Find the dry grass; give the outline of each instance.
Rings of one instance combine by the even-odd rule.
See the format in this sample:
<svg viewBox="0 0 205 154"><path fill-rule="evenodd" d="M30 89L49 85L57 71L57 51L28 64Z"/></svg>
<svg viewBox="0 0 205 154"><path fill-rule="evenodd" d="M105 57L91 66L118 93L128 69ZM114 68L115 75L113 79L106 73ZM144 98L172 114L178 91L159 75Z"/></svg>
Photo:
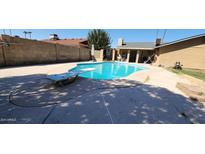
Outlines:
<svg viewBox="0 0 205 154"><path fill-rule="evenodd" d="M167 68L167 70L168 70L175 73L181 75L179 74L183 74L190 75L191 76L199 79L205 81L205 70L190 69L186 68L185 68L181 70L179 70L171 68Z"/></svg>

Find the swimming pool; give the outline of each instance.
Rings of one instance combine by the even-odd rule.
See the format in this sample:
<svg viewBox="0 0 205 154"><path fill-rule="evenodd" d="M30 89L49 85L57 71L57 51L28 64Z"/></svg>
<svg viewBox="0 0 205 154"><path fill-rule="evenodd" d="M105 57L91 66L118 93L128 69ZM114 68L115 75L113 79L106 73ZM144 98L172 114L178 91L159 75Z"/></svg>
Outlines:
<svg viewBox="0 0 205 154"><path fill-rule="evenodd" d="M77 64L77 66L70 70L79 70L87 68L92 68L93 70L79 75L79 76L87 78L98 79L109 80L113 79L117 79L125 77L135 72L142 70L146 69L145 68L141 66L135 65L137 64L132 64L121 62L95 62L91 63Z"/></svg>

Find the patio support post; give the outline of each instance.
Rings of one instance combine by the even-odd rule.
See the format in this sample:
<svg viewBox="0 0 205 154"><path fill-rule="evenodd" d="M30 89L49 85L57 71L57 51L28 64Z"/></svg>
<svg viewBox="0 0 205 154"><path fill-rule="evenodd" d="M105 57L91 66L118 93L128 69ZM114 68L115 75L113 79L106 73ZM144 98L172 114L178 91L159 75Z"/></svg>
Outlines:
<svg viewBox="0 0 205 154"><path fill-rule="evenodd" d="M130 56L130 50L128 50L126 62L129 62Z"/></svg>
<svg viewBox="0 0 205 154"><path fill-rule="evenodd" d="M115 50L113 48L112 53L112 61L115 61Z"/></svg>
<svg viewBox="0 0 205 154"><path fill-rule="evenodd" d="M135 51L137 52L136 57L136 63L140 62L139 61L139 58L140 50Z"/></svg>
<svg viewBox="0 0 205 154"><path fill-rule="evenodd" d="M100 51L100 61L103 61L104 55L104 50L102 48Z"/></svg>
<svg viewBox="0 0 205 154"><path fill-rule="evenodd" d="M121 59L119 59L120 53L120 49L118 49L117 52L117 61L121 61Z"/></svg>

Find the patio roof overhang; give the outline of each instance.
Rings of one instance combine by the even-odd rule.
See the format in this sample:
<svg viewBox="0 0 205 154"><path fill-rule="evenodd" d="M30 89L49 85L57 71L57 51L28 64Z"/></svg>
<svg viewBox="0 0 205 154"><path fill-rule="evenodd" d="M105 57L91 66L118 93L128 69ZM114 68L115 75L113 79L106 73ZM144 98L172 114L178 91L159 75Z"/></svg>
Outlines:
<svg viewBox="0 0 205 154"><path fill-rule="evenodd" d="M146 48L132 47L127 47L121 46L119 47L118 45L117 49L120 50L118 49L123 50L123 49L126 50L154 50L156 48Z"/></svg>

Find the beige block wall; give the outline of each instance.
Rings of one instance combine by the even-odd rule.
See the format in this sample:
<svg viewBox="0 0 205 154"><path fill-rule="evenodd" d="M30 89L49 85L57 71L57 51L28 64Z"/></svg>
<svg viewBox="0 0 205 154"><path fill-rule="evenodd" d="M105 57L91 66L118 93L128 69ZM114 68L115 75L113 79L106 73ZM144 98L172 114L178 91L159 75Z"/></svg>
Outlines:
<svg viewBox="0 0 205 154"><path fill-rule="evenodd" d="M9 42L13 43L8 46L3 46L3 50L5 54L6 64L7 65L13 65L34 64L47 63L64 62L69 62L83 60L89 60L90 58L89 54L91 50L75 47L62 45L44 42L42 41L32 40L20 38L11 37L6 35L2 35L0 39L1 39L5 42ZM2 53L2 49L0 49L0 66L4 66L4 60L2 63L2 57L3 59ZM81 51L83 53L80 55Z"/></svg>
<svg viewBox="0 0 205 154"><path fill-rule="evenodd" d="M20 42L17 38L15 42L18 44L12 44L8 46L3 46L7 65L17 65L26 64L39 63L50 62L54 62L56 61L56 57L55 44L51 44L38 41L32 41L24 39L20 40Z"/></svg>
<svg viewBox="0 0 205 154"><path fill-rule="evenodd" d="M0 47L0 66L3 65L4 65L3 52L2 47Z"/></svg>
<svg viewBox="0 0 205 154"><path fill-rule="evenodd" d="M84 61L85 61L91 58L90 51L90 49L86 48L80 48L79 56L79 60Z"/></svg>
<svg viewBox="0 0 205 154"><path fill-rule="evenodd" d="M158 65L160 64L166 67L172 67L178 61L186 68L205 69L205 39L203 38L199 38L201 39L195 39L191 41L188 41L165 47L160 48L159 51L159 56L158 56L156 64Z"/></svg>
<svg viewBox="0 0 205 154"><path fill-rule="evenodd" d="M57 48L57 60L60 61L79 61L79 55L80 49L76 47L66 46L57 44L56 46Z"/></svg>
<svg viewBox="0 0 205 154"><path fill-rule="evenodd" d="M3 43L1 34L0 36L0 66L3 66L4 65L3 52L3 48L2 43Z"/></svg>

